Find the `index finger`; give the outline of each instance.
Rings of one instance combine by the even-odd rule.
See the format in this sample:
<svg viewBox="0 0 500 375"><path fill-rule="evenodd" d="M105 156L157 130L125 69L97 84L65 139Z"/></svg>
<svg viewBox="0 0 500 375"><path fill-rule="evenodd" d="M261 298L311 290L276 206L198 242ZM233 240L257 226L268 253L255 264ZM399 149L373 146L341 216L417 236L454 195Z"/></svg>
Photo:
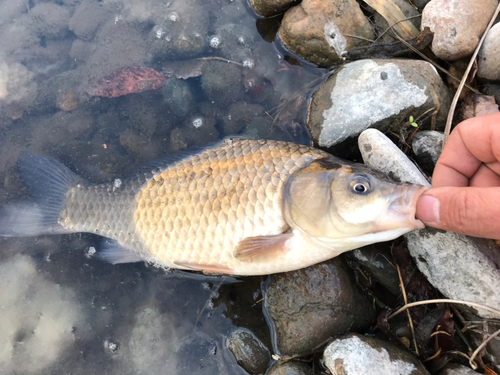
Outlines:
<svg viewBox="0 0 500 375"><path fill-rule="evenodd" d="M469 186L469 180L483 163L492 163L500 160L500 112L475 118L469 119L459 124L452 132L435 167L432 184L433 187L450 186Z"/></svg>

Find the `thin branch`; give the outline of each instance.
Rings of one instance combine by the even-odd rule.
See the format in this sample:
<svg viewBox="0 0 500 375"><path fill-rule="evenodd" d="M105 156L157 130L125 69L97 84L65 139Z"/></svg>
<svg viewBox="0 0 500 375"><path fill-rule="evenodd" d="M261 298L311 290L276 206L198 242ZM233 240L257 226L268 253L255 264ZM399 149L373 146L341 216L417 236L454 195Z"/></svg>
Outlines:
<svg viewBox="0 0 500 375"><path fill-rule="evenodd" d="M461 92L463 88L468 77L470 71L480 49L488 32L492 26L496 18L500 12L500 3L499 3L496 10L493 15L477 46L471 58L466 70L463 75L462 79L453 99L449 110L446 124L444 132L443 143L443 147L444 147L448 139L451 129L451 125L457 103Z"/></svg>
<svg viewBox="0 0 500 375"><path fill-rule="evenodd" d="M412 318L411 317L410 312L408 309L407 312L410 327L415 348L415 352L418 357L419 353L417 344L415 336L415 332ZM402 292L405 304L406 305L408 304L407 297L404 284L401 273L400 268L398 264L396 264L396 266L400 283L400 285Z"/></svg>
<svg viewBox="0 0 500 375"><path fill-rule="evenodd" d="M487 339L483 341L481 345L474 351L469 360L469 363L474 370L475 370L479 367L473 362L474 359L481 350L492 340L500 334L500 329L498 330L487 338Z"/></svg>

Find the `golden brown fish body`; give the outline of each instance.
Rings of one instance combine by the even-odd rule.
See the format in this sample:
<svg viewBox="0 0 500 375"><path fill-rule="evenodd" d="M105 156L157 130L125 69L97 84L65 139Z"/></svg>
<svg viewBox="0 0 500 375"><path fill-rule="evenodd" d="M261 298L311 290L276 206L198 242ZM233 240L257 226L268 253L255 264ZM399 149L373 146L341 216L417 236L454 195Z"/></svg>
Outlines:
<svg viewBox="0 0 500 375"><path fill-rule="evenodd" d="M20 164L21 174L25 176L33 170L32 166L37 163L38 176L26 178L29 187L31 180L40 180L42 174L56 177L65 194L40 203L35 211L27 205L17 206L0 216L0 227L4 235L33 235L45 233L91 232L110 238L101 256L114 263L142 260L150 261L160 266L241 275L269 274L301 268L333 257L344 251L370 243L389 239L422 225L414 217L416 197L424 188L411 185L395 185L362 166L340 160L320 150L291 143L259 140L227 140L215 146L205 148L193 153L185 152L167 158L162 165L154 164L133 178L104 185L89 185L55 161L30 154L23 156ZM49 220L48 211L54 216ZM16 218L23 217L23 224Z"/></svg>

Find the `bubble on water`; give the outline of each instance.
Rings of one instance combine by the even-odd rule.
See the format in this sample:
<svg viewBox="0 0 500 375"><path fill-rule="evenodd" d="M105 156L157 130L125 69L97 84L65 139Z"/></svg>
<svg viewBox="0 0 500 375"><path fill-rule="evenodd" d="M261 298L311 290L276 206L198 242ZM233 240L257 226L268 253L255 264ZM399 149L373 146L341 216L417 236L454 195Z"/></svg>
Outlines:
<svg viewBox="0 0 500 375"><path fill-rule="evenodd" d="M168 15L168 19L173 22L179 21L178 20L178 16L176 12L173 12Z"/></svg>
<svg viewBox="0 0 500 375"><path fill-rule="evenodd" d="M206 282L202 283L202 288L205 290L211 290L213 286L213 284L209 282Z"/></svg>
<svg viewBox="0 0 500 375"><path fill-rule="evenodd" d="M203 124L203 118L199 117L197 117L192 120L192 125L196 128L198 128L202 126Z"/></svg>
<svg viewBox="0 0 500 375"><path fill-rule="evenodd" d="M160 28L156 30L156 37L159 39L161 39L164 33L162 29Z"/></svg>
<svg viewBox="0 0 500 375"><path fill-rule="evenodd" d="M241 46L245 46L246 45L246 41L244 37L242 36L238 36L237 39L237 44Z"/></svg>
<svg viewBox="0 0 500 375"><path fill-rule="evenodd" d="M118 178L114 180L114 186L115 188L119 188L122 184L122 183L121 179L118 179Z"/></svg>
<svg viewBox="0 0 500 375"><path fill-rule="evenodd" d="M90 257L96 254L96 250L95 247L91 246L90 248L89 246L87 253L86 252L87 257Z"/></svg>
<svg viewBox="0 0 500 375"><path fill-rule="evenodd" d="M242 61L243 67L247 68L252 69L255 67L255 64L253 60L251 59L246 59Z"/></svg>
<svg viewBox="0 0 500 375"><path fill-rule="evenodd" d="M209 43L211 48L212 48L216 49L221 47L222 41L221 37L219 35L215 35L211 37Z"/></svg>
<svg viewBox="0 0 500 375"><path fill-rule="evenodd" d="M105 343L105 347L112 352L117 352L119 348L119 345L115 343L106 341Z"/></svg>

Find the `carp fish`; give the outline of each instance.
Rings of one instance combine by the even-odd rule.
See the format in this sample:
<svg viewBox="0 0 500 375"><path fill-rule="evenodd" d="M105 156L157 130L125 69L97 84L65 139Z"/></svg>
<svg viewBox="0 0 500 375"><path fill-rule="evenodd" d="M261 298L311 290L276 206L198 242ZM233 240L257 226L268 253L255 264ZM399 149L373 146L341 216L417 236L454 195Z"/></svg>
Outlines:
<svg viewBox="0 0 500 375"><path fill-rule="evenodd" d="M303 145L269 140L228 139L193 151L177 152L145 165L131 177L106 184L90 184L55 160L25 151L19 155L18 170L32 197L32 201L9 204L0 210L0 235L15 237L85 232L107 237L97 257L115 263L146 261L161 267L236 275L263 275L303 268L334 257L344 252L372 243L390 240L416 228L424 228L423 223L415 218L416 200L426 187L418 185L394 183L380 173L365 166L337 158L324 151Z"/></svg>

